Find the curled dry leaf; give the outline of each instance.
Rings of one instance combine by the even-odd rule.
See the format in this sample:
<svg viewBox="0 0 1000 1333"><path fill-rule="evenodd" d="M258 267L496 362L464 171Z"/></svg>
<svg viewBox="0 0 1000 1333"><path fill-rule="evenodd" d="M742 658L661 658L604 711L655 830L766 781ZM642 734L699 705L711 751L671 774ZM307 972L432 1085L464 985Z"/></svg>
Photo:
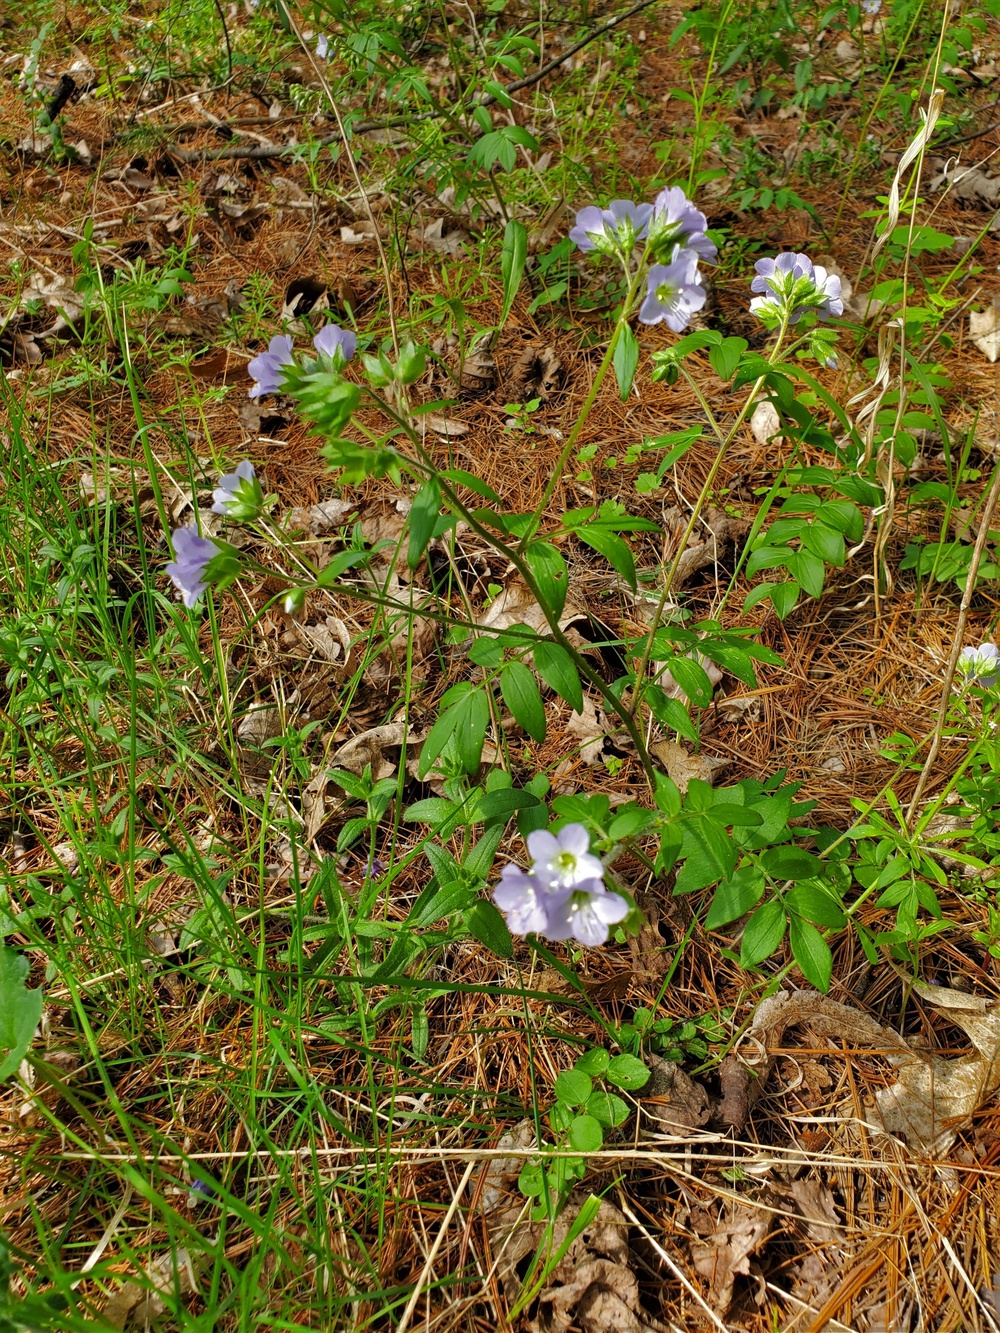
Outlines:
<svg viewBox="0 0 1000 1333"><path fill-rule="evenodd" d="M412 744L417 738L409 735L406 723L394 722L370 729L344 743L333 756L332 767L345 769L359 776L370 766L373 778L377 781L394 773L398 766L400 748L408 741ZM390 757L389 751L397 752Z"/></svg>
<svg viewBox="0 0 1000 1333"><path fill-rule="evenodd" d="M690 1242L691 1255L696 1271L710 1282L708 1301L719 1316L727 1312L732 1301L736 1276L750 1273L750 1258L765 1241L772 1228L774 1217L772 1211L749 1203L736 1202L725 1205L722 1217L715 1222L704 1208L697 1210L691 1224L701 1237Z"/></svg>
<svg viewBox="0 0 1000 1333"><path fill-rule="evenodd" d="M580 741L580 755L587 767L600 764L604 757L604 744L610 730L606 715L598 707L589 695L583 694L583 713L572 713L565 727L566 735Z"/></svg>
<svg viewBox="0 0 1000 1333"><path fill-rule="evenodd" d="M676 1064L650 1052L643 1054L644 1063L651 1069L651 1077L640 1093L641 1124L644 1128L655 1127L659 1133L679 1135L702 1126L708 1121L710 1114L708 1093L703 1085L694 1081Z"/></svg>
<svg viewBox="0 0 1000 1333"><path fill-rule="evenodd" d="M760 401L755 407L750 420L751 431L758 444L763 445L771 443L779 447L785 442L780 434L780 418L772 402L768 401Z"/></svg>
<svg viewBox="0 0 1000 1333"><path fill-rule="evenodd" d="M530 344L521 354L515 368L514 377L518 384L521 400L525 401L537 397L543 402L548 401L561 383L562 364L553 347Z"/></svg>
<svg viewBox="0 0 1000 1333"><path fill-rule="evenodd" d="M882 1051L896 1068L897 1082L874 1092L874 1107L868 1121L871 1128L904 1139L916 1150L936 1158L944 1154L978 1108L1000 1088L1000 1006L996 1001L939 986L912 983L913 991L948 1022L964 1030L975 1049L974 1054L950 1059L912 1048L904 1038L865 1013L808 990L786 992L767 998L758 1008L749 1034L766 1054L756 1069L758 1088L762 1086L773 1061L772 1052L787 1027L800 1023L815 1033Z"/></svg>
<svg viewBox="0 0 1000 1333"><path fill-rule="evenodd" d="M682 794L686 792L691 781L695 779L713 784L715 777L729 765L729 759L704 755L691 755L680 745L672 741L662 740L654 743L649 747L650 754L659 762Z"/></svg>
<svg viewBox="0 0 1000 1333"><path fill-rule="evenodd" d="M304 624L295 620L290 621L292 631L306 648L311 656L315 656L335 667L333 674L339 681L349 678L353 669L352 643L350 633L345 623L338 617L331 615L326 617L322 625Z"/></svg>
<svg viewBox="0 0 1000 1333"><path fill-rule="evenodd" d="M1000 298L995 296L990 306L983 312L969 312L969 332L974 344L987 358L991 363L996 362L1000 352Z"/></svg>
<svg viewBox="0 0 1000 1333"><path fill-rule="evenodd" d="M105 1304L102 1313L106 1322L116 1329L146 1328L166 1313L169 1307L164 1294L187 1296L198 1290L192 1258L187 1250L183 1248L154 1259L145 1270L146 1286L129 1280Z"/></svg>
<svg viewBox="0 0 1000 1333"><path fill-rule="evenodd" d="M602 1201L596 1216L571 1243L549 1275L524 1325L533 1333L565 1333L573 1327L585 1333L664 1333L664 1326L644 1310L640 1301L638 1281L630 1263L627 1219L607 1201ZM525 1224L523 1207L513 1207L498 1215L489 1230L503 1292L511 1304L522 1292L518 1271L546 1238L546 1224ZM574 1192L554 1224L550 1243L553 1252L560 1250L587 1197Z"/></svg>
<svg viewBox="0 0 1000 1333"><path fill-rule="evenodd" d="M683 586L701 569L717 564L728 546L740 540L749 525L743 518L727 514L724 510L709 507L699 528L692 536L680 559L673 585L675 590ZM687 522L687 516L673 506L664 515L664 526L672 535L675 543L679 541ZM652 611L660 598L648 592L635 598L637 611Z"/></svg>
<svg viewBox="0 0 1000 1333"><path fill-rule="evenodd" d="M948 186L950 196L971 203L995 208L1000 200L1000 177L993 177L976 167L969 167L956 163L944 166L939 175L933 178L930 183L930 190L937 190Z"/></svg>
<svg viewBox="0 0 1000 1333"><path fill-rule="evenodd" d="M514 1149L522 1151L520 1156L498 1156L491 1159L487 1168L480 1198L482 1212L488 1216L502 1206L509 1207L518 1200L516 1182L526 1159L523 1152L535 1148L536 1141L534 1123L526 1118L503 1134L497 1144L497 1152Z"/></svg>

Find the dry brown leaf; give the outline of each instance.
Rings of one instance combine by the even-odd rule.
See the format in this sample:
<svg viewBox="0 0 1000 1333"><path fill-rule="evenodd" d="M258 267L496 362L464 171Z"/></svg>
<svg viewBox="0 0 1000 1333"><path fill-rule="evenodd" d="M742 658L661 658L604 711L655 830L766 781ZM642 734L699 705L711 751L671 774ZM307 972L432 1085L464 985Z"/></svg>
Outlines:
<svg viewBox="0 0 1000 1333"><path fill-rule="evenodd" d="M603 751L609 728L606 716L589 695L583 694L583 713L573 713L566 725L566 734L580 741L580 755L586 765L593 766L602 763L604 756Z"/></svg>
<svg viewBox="0 0 1000 1333"><path fill-rule="evenodd" d="M712 1230L702 1233L701 1238L690 1242L692 1260L698 1273L710 1281L708 1301L720 1316L725 1315L732 1301L736 1275L749 1275L750 1258L767 1238L773 1223L773 1213L767 1209L743 1202L726 1204L726 1215Z"/></svg>
<svg viewBox="0 0 1000 1333"><path fill-rule="evenodd" d="M969 332L974 344L987 358L991 363L996 362L1000 353L1000 310L997 305L1000 298L994 297L992 304L983 312L969 312Z"/></svg>
<svg viewBox="0 0 1000 1333"><path fill-rule="evenodd" d="M331 615L326 617L322 625L303 624L295 620L290 621L292 631L309 650L310 655L314 655L335 666L334 677L339 680L347 679L353 671L353 658L350 632L344 622L338 617Z"/></svg>
<svg viewBox="0 0 1000 1333"><path fill-rule="evenodd" d="M934 190L949 186L949 194L954 198L973 203L995 208L1000 200L1000 177L991 177L977 167L967 167L956 163L943 168L939 175L931 180L929 189Z"/></svg>
<svg viewBox="0 0 1000 1333"><path fill-rule="evenodd" d="M534 1148L536 1143L535 1126L531 1120L525 1119L503 1134L495 1147L498 1152L514 1149L522 1150L522 1155L491 1158L485 1176L481 1196L481 1210L487 1216L501 1206L510 1207L517 1199L516 1183L526 1159L523 1152Z"/></svg>
<svg viewBox="0 0 1000 1333"><path fill-rule="evenodd" d="M639 1094L643 1120L652 1120L661 1132L676 1135L702 1126L708 1121L710 1114L708 1093L703 1085L694 1081L676 1064L647 1051L643 1056L644 1063L651 1069L651 1077Z"/></svg>
<svg viewBox="0 0 1000 1333"><path fill-rule="evenodd" d="M396 722L370 729L348 740L337 750L332 759L332 766L345 769L360 776L370 764L374 780L379 780L396 772L398 764L398 755L391 759L385 752L399 749L409 740L412 745L418 738L409 735L406 723Z"/></svg>
<svg viewBox="0 0 1000 1333"><path fill-rule="evenodd" d="M526 401L537 397L543 402L547 401L557 389L561 381L562 364L553 347L533 344L525 348L518 360L515 370L515 378L518 382L521 401Z"/></svg>
<svg viewBox="0 0 1000 1333"><path fill-rule="evenodd" d="M186 1248L155 1258L145 1270L149 1286L127 1281L106 1303L102 1312L104 1319L116 1329L125 1329L131 1327L148 1328L153 1321L161 1317L169 1308L161 1293L185 1296L192 1294L198 1289L191 1257Z"/></svg>
<svg viewBox="0 0 1000 1333"><path fill-rule="evenodd" d="M573 1241L550 1274L537 1300L537 1313L524 1324L533 1333L566 1333L571 1327L586 1333L661 1333L664 1326L642 1309L637 1278L631 1267L626 1217L604 1200L596 1216ZM545 1223L525 1224L523 1208L514 1207L498 1215L490 1229L491 1244L498 1259L498 1274L508 1302L516 1300L522 1288L517 1266L536 1252L546 1233ZM561 1247L587 1196L574 1192L555 1223L550 1244L555 1251Z"/></svg>
<svg viewBox="0 0 1000 1333"><path fill-rule="evenodd" d="M750 429L757 443L761 445L772 443L777 447L783 446L784 441L780 433L780 418L772 402L768 401L759 401L754 409L750 421Z"/></svg>
<svg viewBox="0 0 1000 1333"><path fill-rule="evenodd" d="M716 775L728 767L729 760L722 758L704 755L691 755L680 745L673 741L661 740L649 745L649 753L662 764L669 777L673 780L682 794L686 792L690 781L696 779L712 784Z"/></svg>

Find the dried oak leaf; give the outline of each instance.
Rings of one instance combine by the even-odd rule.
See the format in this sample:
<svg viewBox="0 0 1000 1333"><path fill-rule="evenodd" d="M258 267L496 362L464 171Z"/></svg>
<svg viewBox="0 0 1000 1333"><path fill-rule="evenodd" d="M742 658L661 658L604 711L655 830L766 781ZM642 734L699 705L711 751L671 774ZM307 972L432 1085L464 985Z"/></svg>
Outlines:
<svg viewBox="0 0 1000 1333"><path fill-rule="evenodd" d="M771 1210L741 1202L727 1205L725 1214L712 1229L701 1234L701 1238L690 1242L691 1255L696 1271L709 1280L710 1287L708 1299L714 1310L721 1316L727 1312L732 1301L736 1276L749 1274L751 1257L767 1238L775 1218Z"/></svg>
<svg viewBox="0 0 1000 1333"><path fill-rule="evenodd" d="M640 1093L640 1106L643 1113L642 1120L655 1122L660 1132L677 1135L701 1127L708 1121L710 1114L708 1093L703 1085L694 1081L676 1064L651 1053L644 1053L644 1061L651 1071L651 1077Z"/></svg>
<svg viewBox="0 0 1000 1333"><path fill-rule="evenodd" d="M716 775L728 767L729 759L704 755L691 755L677 742L662 740L649 745L650 754L662 764L669 777L673 780L682 794L686 792L691 781L697 779L712 784Z"/></svg>
<svg viewBox="0 0 1000 1333"><path fill-rule="evenodd" d="M553 347L531 344L521 353L515 368L514 377L518 384L521 402L536 398L544 402L548 401L561 383L562 364Z"/></svg>
<svg viewBox="0 0 1000 1333"><path fill-rule="evenodd" d="M974 344L987 358L992 363L996 362L1000 353L1000 297L994 297L990 306L983 312L969 312L969 332Z"/></svg>
<svg viewBox="0 0 1000 1333"><path fill-rule="evenodd" d="M596 1215L573 1241L549 1275L525 1324L531 1333L565 1333L573 1327L585 1333L663 1333L664 1326L644 1310L640 1302L638 1280L629 1263L628 1223L623 1215L605 1200ZM498 1274L508 1300L514 1302L522 1290L517 1267L535 1253L546 1236L546 1224L525 1224L523 1208L513 1207L498 1215L490 1228L491 1243L498 1256ZM587 1196L574 1192L555 1223L550 1243L553 1251L560 1250Z"/></svg>
<svg viewBox="0 0 1000 1333"><path fill-rule="evenodd" d="M410 734L405 723L395 722L370 729L348 740L337 750L332 759L332 766L345 769L360 776L370 764L373 778L377 781L396 772L398 765L398 752L392 757L386 752L397 751L406 743L413 744L423 737Z"/></svg>

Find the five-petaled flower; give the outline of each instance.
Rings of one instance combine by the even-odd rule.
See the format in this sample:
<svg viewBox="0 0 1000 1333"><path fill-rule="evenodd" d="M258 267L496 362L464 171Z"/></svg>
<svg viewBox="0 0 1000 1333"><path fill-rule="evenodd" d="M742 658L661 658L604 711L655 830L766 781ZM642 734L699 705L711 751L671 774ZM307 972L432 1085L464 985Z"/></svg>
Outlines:
<svg viewBox="0 0 1000 1333"><path fill-rule="evenodd" d="M249 398L256 398L264 395L280 392L283 367L293 363L293 339L287 335L276 335L271 338L267 352L261 353L249 362L247 368L249 374L257 382L249 392Z"/></svg>
<svg viewBox="0 0 1000 1333"><path fill-rule="evenodd" d="M259 512L263 498L253 465L249 460L241 460L234 473L223 475L213 493L212 512L236 520L254 518Z"/></svg>
<svg viewBox="0 0 1000 1333"><path fill-rule="evenodd" d="M698 254L693 250L685 249L680 251L669 265L657 264L650 266L647 278L647 294L639 310L639 321L652 325L662 321L676 333L686 329L692 315L705 305L706 293L701 283L698 268Z"/></svg>
<svg viewBox="0 0 1000 1333"><path fill-rule="evenodd" d="M589 851L589 835L581 824L568 824L557 834L538 829L527 836L532 862L530 872L515 865L506 865L493 894L494 903L504 912L510 932L520 935L534 933L555 940L575 939L586 945L600 945L608 939L609 926L624 920L631 907L622 895L608 891L603 881L604 869L600 859Z"/></svg>
<svg viewBox="0 0 1000 1333"><path fill-rule="evenodd" d="M634 203L626 200L614 200L605 211L593 205L585 207L576 214L576 225L568 235L583 252L597 251L606 254L630 254L636 242L645 239L654 205Z"/></svg>
<svg viewBox="0 0 1000 1333"><path fill-rule="evenodd" d="M328 357L336 363L339 359L341 364L345 364L352 359L357 349L357 337L353 331L344 329L335 324L328 324L314 336L313 343L315 350L322 355Z"/></svg>
<svg viewBox="0 0 1000 1333"><path fill-rule="evenodd" d="M973 684L983 689L993 689L1000 677L1000 650L994 643L985 643L977 647L963 649L958 658L957 670L967 684Z"/></svg>
<svg viewBox="0 0 1000 1333"><path fill-rule="evenodd" d="M866 14L873 15L877 15L880 11L882 7L882 0L861 0L861 7Z"/></svg>
<svg viewBox="0 0 1000 1333"><path fill-rule="evenodd" d="M216 543L200 536L193 524L174 531L172 535L173 546L177 559L166 564L165 571L181 594L181 599L186 607L192 608L196 603L208 585L205 576L207 567L212 559L220 553Z"/></svg>

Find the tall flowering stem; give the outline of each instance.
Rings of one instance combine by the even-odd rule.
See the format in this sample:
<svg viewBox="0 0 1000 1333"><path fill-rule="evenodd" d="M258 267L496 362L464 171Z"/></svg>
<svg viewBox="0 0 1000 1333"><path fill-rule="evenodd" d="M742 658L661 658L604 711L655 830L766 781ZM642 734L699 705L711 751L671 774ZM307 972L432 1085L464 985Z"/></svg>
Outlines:
<svg viewBox="0 0 1000 1333"><path fill-rule="evenodd" d="M636 683L631 705L633 717L637 715L644 691L646 677L655 635L674 584L683 554L715 484L718 474L729 448L749 414L766 377L761 375L756 381L735 421L720 446L678 544L653 616L640 664L636 674ZM787 333L792 312L786 307L782 313L776 341L768 357L769 364L773 365L776 361Z"/></svg>
<svg viewBox="0 0 1000 1333"><path fill-rule="evenodd" d="M634 309L638 292L645 278L644 265L640 264L638 271L630 279L629 287L621 308L616 325L603 358L579 413L573 425L541 497L533 512L532 521L517 548L520 553L535 534L541 517L545 511L561 479L563 472L613 361L618 343Z"/></svg>

